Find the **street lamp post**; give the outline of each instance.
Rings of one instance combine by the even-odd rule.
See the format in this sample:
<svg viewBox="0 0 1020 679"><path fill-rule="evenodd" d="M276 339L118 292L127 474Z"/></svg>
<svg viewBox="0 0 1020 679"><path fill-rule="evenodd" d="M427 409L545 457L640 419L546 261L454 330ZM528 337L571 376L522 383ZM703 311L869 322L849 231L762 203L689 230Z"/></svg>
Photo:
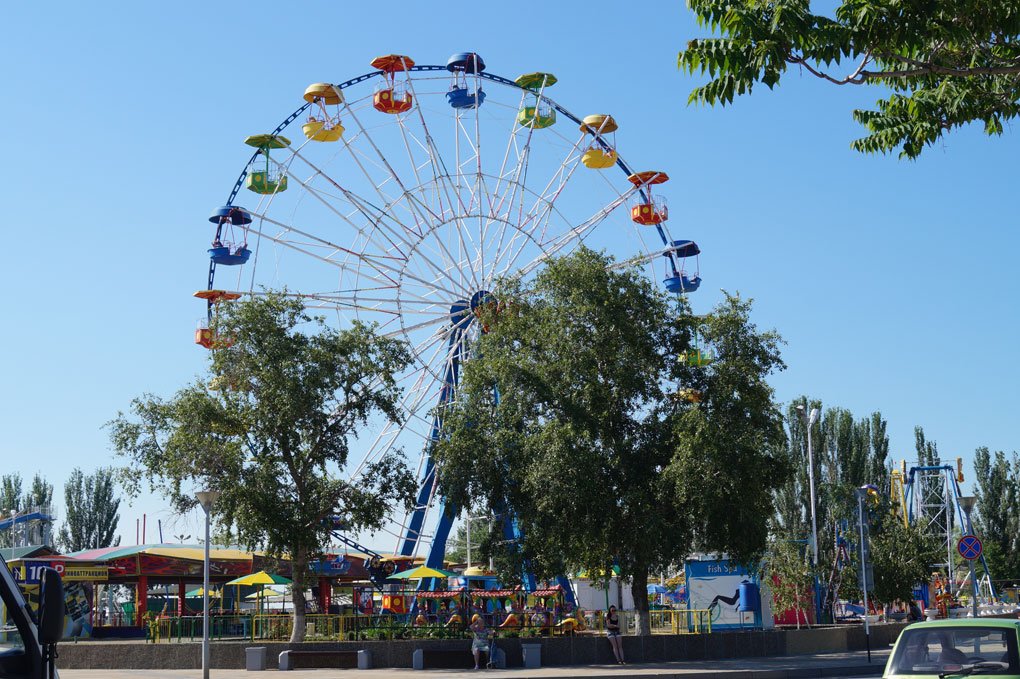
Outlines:
<svg viewBox="0 0 1020 679"><path fill-rule="evenodd" d="M805 420L807 424L808 473L809 481L810 510L812 529L812 560L813 566L817 568L818 564L818 544L816 514L816 501L814 479L812 436L811 432L813 424L817 421L819 413L818 408L812 408L809 414L805 415L805 405L798 405L797 409Z"/></svg>
<svg viewBox="0 0 1020 679"><path fill-rule="evenodd" d="M210 515L213 505L220 494L217 490L197 491L196 497L204 512L205 520L205 533L203 575L203 626L202 649L202 679L209 679L210 663L209 626L210 548Z"/></svg>
<svg viewBox="0 0 1020 679"><path fill-rule="evenodd" d="M963 496L959 498L959 504L965 515L966 523L966 532L969 536L974 534L971 519L971 514L977 500L976 496ZM979 614L978 607L978 598L979 590L976 578L974 559L968 559L970 571L970 577L972 585L972 617L976 620Z"/></svg>
<svg viewBox="0 0 1020 679"><path fill-rule="evenodd" d="M860 544L859 548L861 581L863 597L863 603L864 611L863 616L868 660L870 664L871 658L868 595L868 588L869 584L865 530L864 503L869 491L874 490L877 494L877 489L872 484L859 487L855 492L858 501L859 521L859 534Z"/></svg>

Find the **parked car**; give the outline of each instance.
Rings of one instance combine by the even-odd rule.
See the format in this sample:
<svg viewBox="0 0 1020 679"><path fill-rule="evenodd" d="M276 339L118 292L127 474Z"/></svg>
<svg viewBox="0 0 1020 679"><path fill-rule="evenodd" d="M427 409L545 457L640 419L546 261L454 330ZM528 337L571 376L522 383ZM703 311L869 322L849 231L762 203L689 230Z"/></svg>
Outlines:
<svg viewBox="0 0 1020 679"><path fill-rule="evenodd" d="M975 619L954 619L915 623L905 628L897 639L882 676L887 679L899 677L943 679L960 676L979 675L1020 678L1020 656L1018 652L1018 637L1020 633L1020 621L1011 619L981 618Z"/></svg>
<svg viewBox="0 0 1020 679"><path fill-rule="evenodd" d="M61 579L54 569L44 568L40 579L41 585L38 616L30 610L18 585L4 560L0 557L0 679L58 679L55 667L56 647L63 635L65 608L64 594Z"/></svg>

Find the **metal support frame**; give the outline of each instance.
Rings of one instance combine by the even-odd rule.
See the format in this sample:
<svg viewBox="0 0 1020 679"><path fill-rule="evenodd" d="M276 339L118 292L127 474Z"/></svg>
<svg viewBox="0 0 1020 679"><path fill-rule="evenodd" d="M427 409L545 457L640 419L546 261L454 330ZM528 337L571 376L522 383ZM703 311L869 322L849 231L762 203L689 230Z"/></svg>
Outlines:
<svg viewBox="0 0 1020 679"><path fill-rule="evenodd" d="M956 554L956 547L953 531L954 526L968 527L968 522L958 501L962 495L956 473L956 467L949 464L910 467L905 485L905 502L910 523L914 524L919 520L926 521L930 532L939 537L946 549L947 564L932 564L938 566L946 565L949 585L955 595L959 595L971 578L966 574L957 589L954 575ZM979 580L982 584L987 582L988 597L993 600L996 595L985 557L982 553L980 561L983 572Z"/></svg>

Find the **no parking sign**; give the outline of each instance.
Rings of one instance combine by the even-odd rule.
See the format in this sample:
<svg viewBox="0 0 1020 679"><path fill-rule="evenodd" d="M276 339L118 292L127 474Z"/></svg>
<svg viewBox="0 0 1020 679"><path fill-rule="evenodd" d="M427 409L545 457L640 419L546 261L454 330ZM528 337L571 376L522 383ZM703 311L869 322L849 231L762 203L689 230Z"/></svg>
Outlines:
<svg viewBox="0 0 1020 679"><path fill-rule="evenodd" d="M981 541L977 536L971 535L964 535L958 540L957 550L961 557L968 560L975 560L981 557L983 549Z"/></svg>

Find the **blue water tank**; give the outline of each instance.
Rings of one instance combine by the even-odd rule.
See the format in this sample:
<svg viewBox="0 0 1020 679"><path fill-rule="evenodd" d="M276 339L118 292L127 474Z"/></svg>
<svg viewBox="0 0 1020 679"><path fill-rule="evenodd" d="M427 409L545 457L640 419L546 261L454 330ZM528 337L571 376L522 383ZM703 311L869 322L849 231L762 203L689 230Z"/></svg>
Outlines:
<svg viewBox="0 0 1020 679"><path fill-rule="evenodd" d="M760 597L759 588L757 584L750 582L740 583L739 590L738 611L743 612L757 612L760 608Z"/></svg>

